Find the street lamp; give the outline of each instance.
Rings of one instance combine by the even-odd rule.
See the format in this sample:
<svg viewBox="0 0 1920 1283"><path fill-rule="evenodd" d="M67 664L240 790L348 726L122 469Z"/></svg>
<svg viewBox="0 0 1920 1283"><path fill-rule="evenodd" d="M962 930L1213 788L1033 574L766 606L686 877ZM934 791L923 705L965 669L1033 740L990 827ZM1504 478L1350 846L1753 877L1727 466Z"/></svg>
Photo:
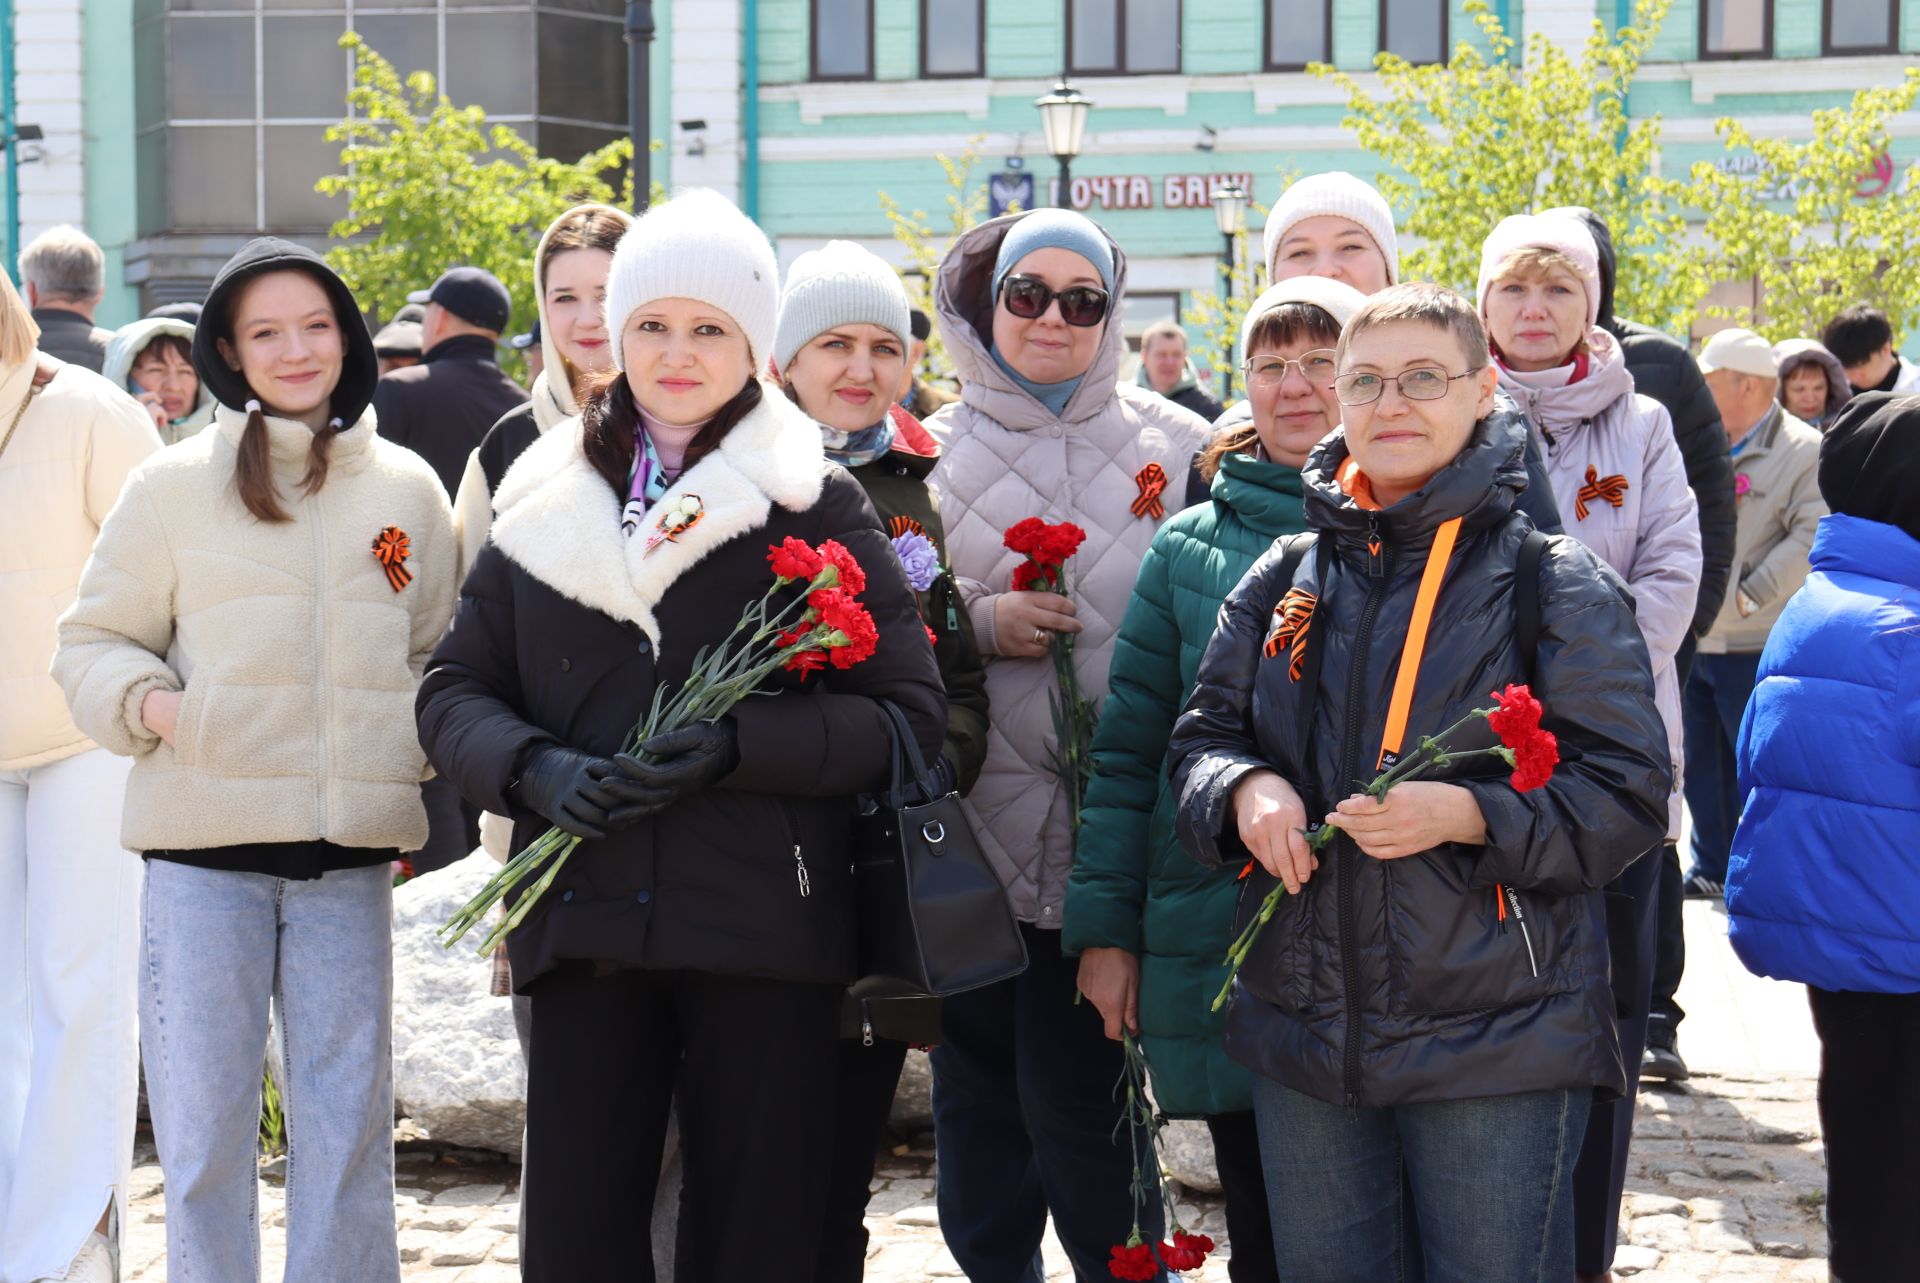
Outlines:
<svg viewBox="0 0 1920 1283"><path fill-rule="evenodd" d="M649 112L650 48L657 32L651 0L628 0L623 32L628 52L629 131L632 148L632 174L635 212L642 213L648 208L650 189L650 135Z"/></svg>
<svg viewBox="0 0 1920 1283"><path fill-rule="evenodd" d="M1236 238L1241 229L1249 200L1248 194L1236 183L1214 188L1211 198L1218 228L1224 240L1223 271L1225 279L1224 297L1229 301L1233 298ZM1221 400L1231 400L1233 384L1233 347L1230 335L1225 346L1225 383Z"/></svg>
<svg viewBox="0 0 1920 1283"><path fill-rule="evenodd" d="M1080 151L1088 115L1093 103L1062 79L1055 85L1050 93L1036 100L1034 104L1040 111L1047 150L1059 164L1057 207L1071 208L1070 164Z"/></svg>

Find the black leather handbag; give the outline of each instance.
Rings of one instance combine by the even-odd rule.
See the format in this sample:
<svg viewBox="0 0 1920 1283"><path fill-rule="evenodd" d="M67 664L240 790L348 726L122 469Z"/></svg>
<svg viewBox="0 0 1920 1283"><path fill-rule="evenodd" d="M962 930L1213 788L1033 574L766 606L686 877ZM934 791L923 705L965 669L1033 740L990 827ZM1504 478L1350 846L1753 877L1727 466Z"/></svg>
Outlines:
<svg viewBox="0 0 1920 1283"><path fill-rule="evenodd" d="M938 794L903 711L888 701L881 700L892 730L892 769L887 792L867 797L855 822L858 961L863 978L854 992L872 998L951 995L1010 978L1026 970L1028 954L1001 884L978 845L956 793Z"/></svg>

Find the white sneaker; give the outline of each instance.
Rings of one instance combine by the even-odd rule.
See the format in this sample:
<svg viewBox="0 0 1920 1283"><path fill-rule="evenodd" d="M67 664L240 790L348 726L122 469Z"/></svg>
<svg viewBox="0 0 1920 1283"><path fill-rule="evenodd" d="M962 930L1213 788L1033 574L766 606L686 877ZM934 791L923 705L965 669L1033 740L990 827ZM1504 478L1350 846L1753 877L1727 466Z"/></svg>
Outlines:
<svg viewBox="0 0 1920 1283"><path fill-rule="evenodd" d="M108 1240L98 1232L90 1233L87 1241L64 1273L56 1278L52 1277L36 1280L35 1283L115 1283L115 1273Z"/></svg>

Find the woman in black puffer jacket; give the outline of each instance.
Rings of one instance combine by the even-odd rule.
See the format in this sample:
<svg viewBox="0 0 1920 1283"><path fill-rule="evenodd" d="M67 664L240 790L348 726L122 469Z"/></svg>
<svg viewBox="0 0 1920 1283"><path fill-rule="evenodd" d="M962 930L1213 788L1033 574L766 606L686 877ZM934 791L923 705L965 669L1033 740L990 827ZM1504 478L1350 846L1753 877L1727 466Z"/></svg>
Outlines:
<svg viewBox="0 0 1920 1283"><path fill-rule="evenodd" d="M1415 1209L1428 1282L1559 1283L1573 1273L1571 1176L1591 1099L1625 1086L1613 1019L1601 888L1662 836L1671 770L1645 648L1620 581L1578 542L1550 537L1534 584L1515 581L1530 523L1513 506L1525 482L1522 428L1491 412L1494 384L1484 332L1466 301L1434 286L1401 286L1379 294L1349 323L1339 348L1344 428L1323 442L1305 468L1307 521L1319 537L1304 557L1269 551L1229 597L1170 748L1183 842L1203 864L1256 862L1242 899L1243 924L1278 877L1290 890L1242 970L1226 1028L1228 1055L1256 1071L1255 1099L1281 1276L1293 1283L1369 1283L1399 1276ZM1477 758L1396 787L1381 804L1355 795L1378 771L1397 671L1408 656L1417 667L1403 748L1451 725L1507 683L1531 681L1563 758L1548 785L1523 795ZM1304 662L1264 654L1289 589L1314 600ZM1422 659L1407 644L1429 559L1443 572ZM1519 596L1538 592L1538 646L1524 655L1514 639ZM1343 832L1315 858L1301 832L1323 816ZM1494 743L1482 722L1460 737L1463 748Z"/></svg>

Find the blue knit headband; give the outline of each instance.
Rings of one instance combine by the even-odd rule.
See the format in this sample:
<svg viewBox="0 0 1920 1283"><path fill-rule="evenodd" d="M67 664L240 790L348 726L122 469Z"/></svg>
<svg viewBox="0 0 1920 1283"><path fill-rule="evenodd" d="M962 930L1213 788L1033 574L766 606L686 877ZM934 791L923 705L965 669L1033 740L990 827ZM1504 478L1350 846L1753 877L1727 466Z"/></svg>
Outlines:
<svg viewBox="0 0 1920 1283"><path fill-rule="evenodd" d="M996 298L1004 279L1021 260L1034 251L1045 248L1060 248L1079 255L1098 271L1106 290L1113 291L1114 263L1110 241L1098 225L1083 215L1069 210L1050 208L1035 211L1018 219L1002 240L993 273L992 289Z"/></svg>

